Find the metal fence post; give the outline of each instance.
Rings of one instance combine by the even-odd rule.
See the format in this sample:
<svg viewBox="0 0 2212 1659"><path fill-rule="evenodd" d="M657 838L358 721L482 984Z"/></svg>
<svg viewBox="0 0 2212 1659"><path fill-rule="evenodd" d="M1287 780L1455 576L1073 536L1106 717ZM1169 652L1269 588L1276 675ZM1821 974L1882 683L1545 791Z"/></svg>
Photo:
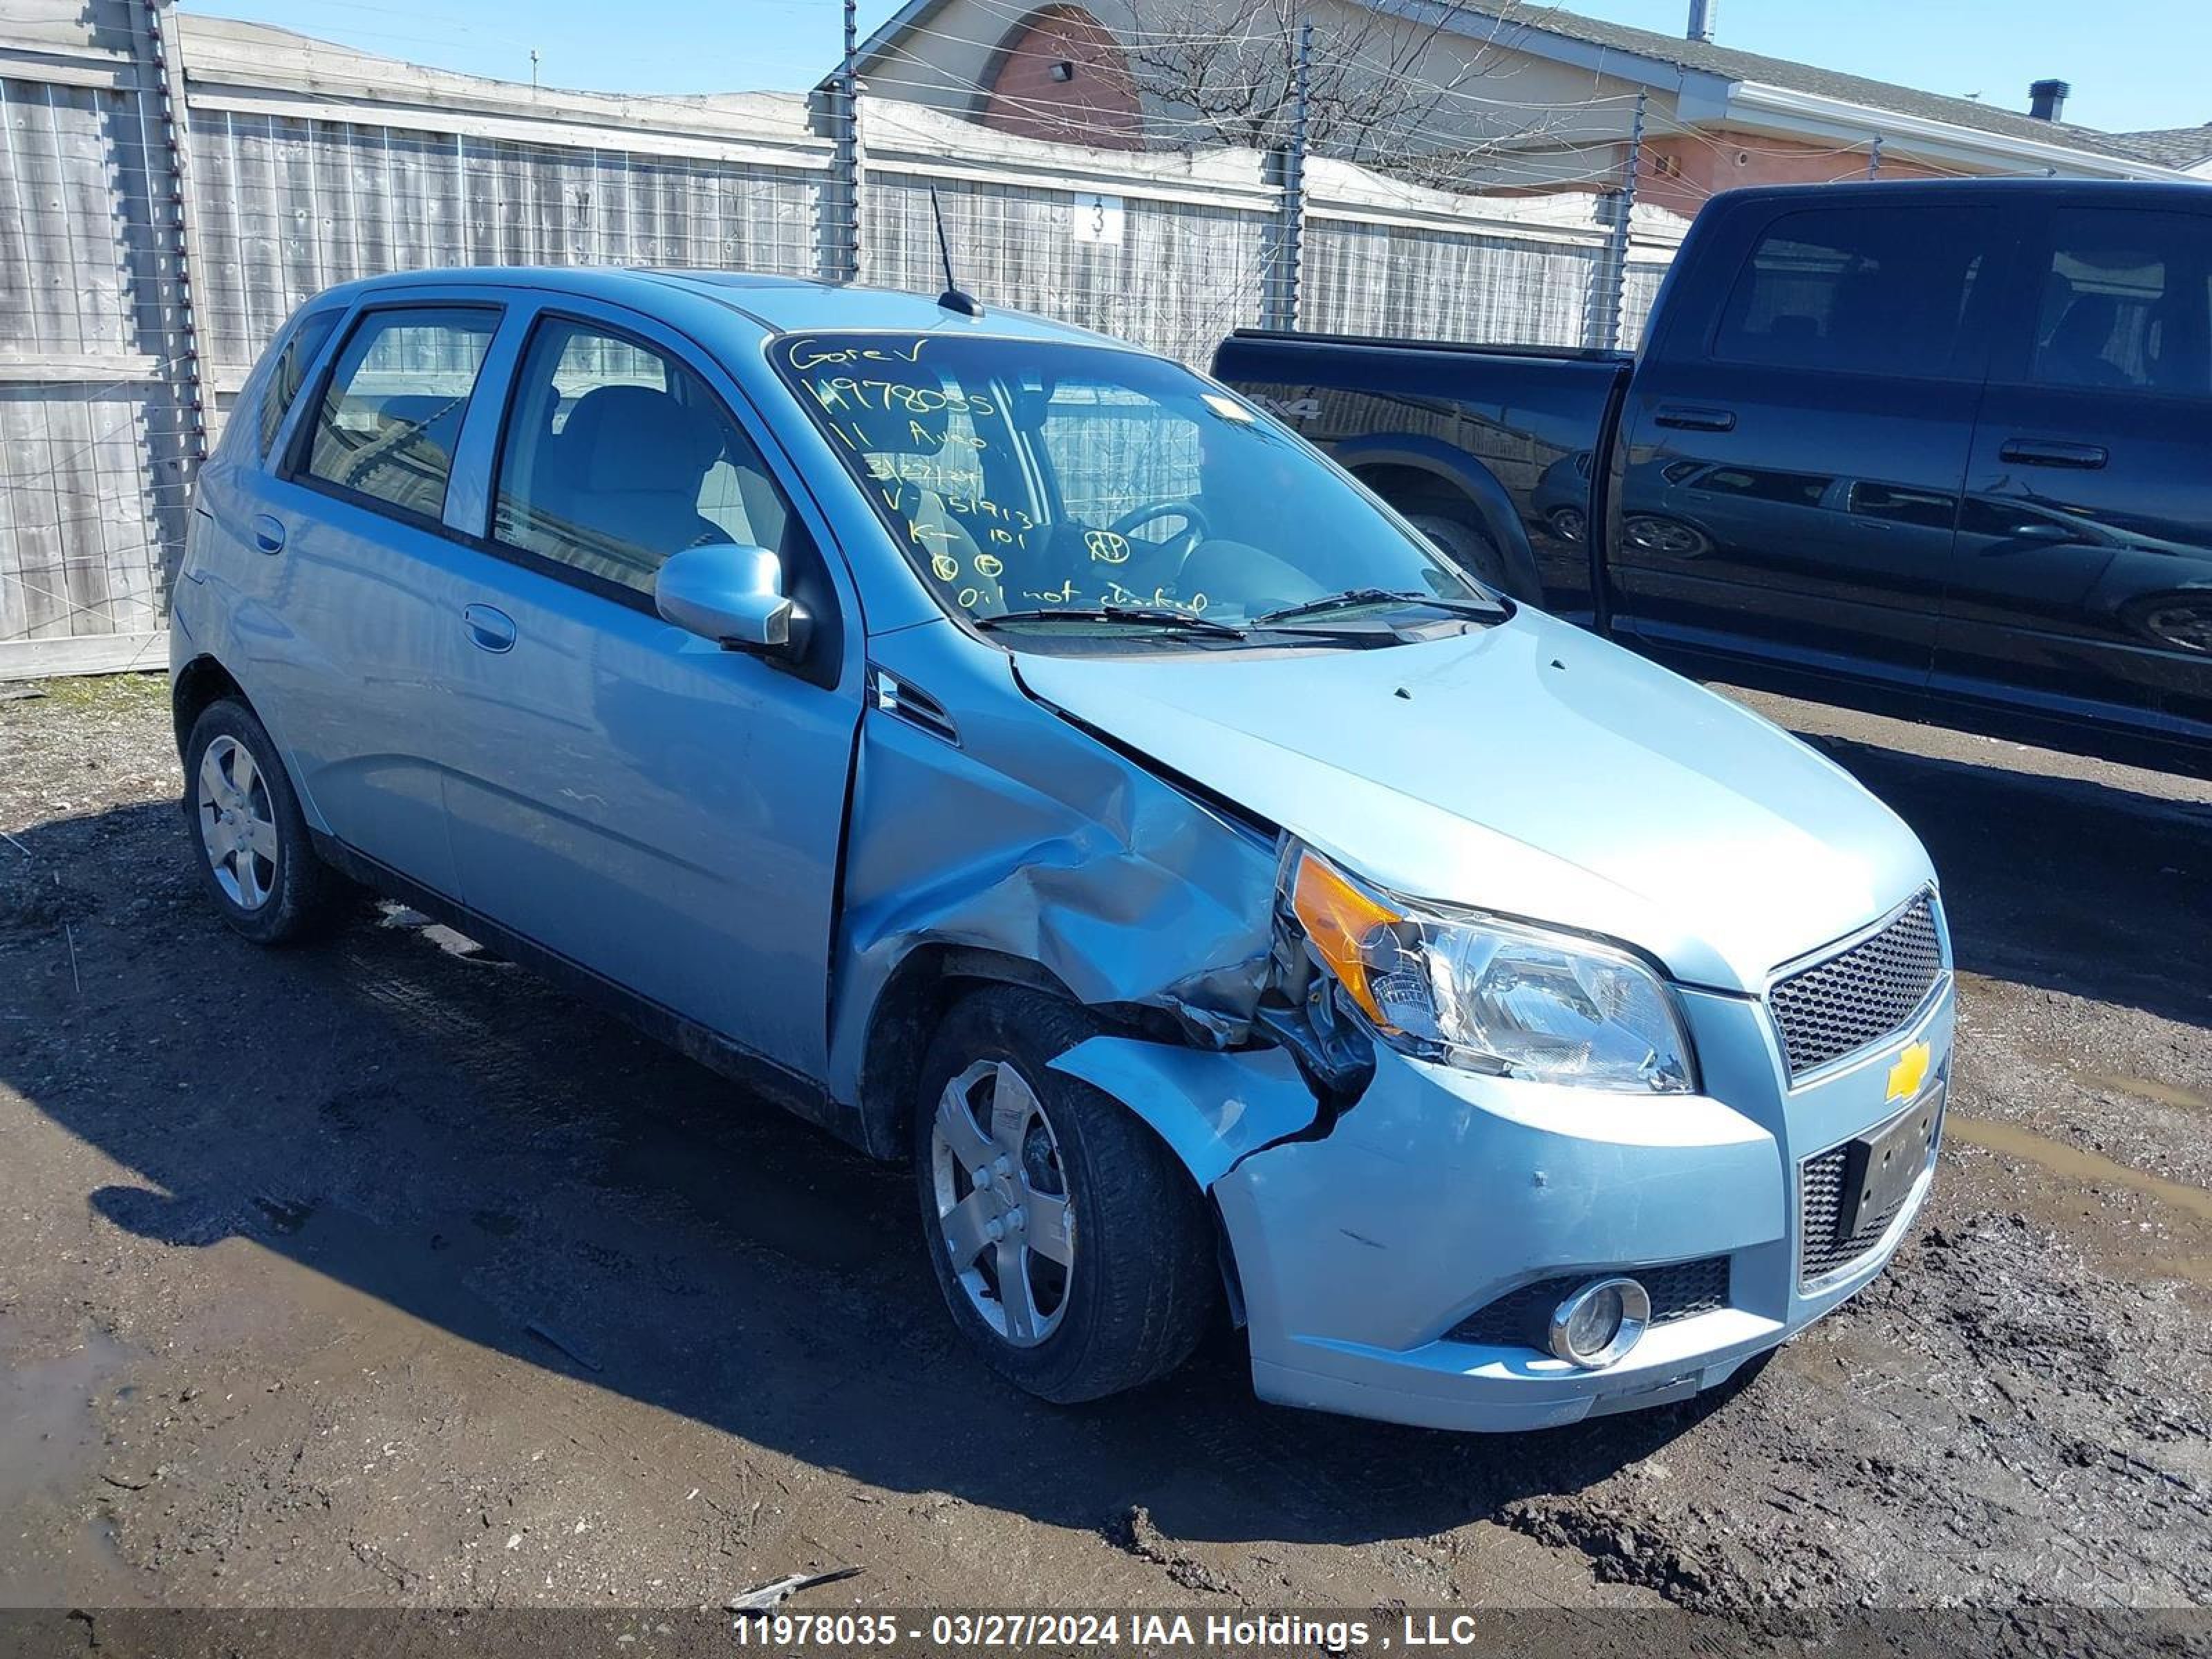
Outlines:
<svg viewBox="0 0 2212 1659"><path fill-rule="evenodd" d="M843 55L830 97L829 112L833 144L830 170L817 201L817 257L823 280L842 284L858 281L860 270L860 156L857 84L857 0L844 0L842 13Z"/></svg>
<svg viewBox="0 0 2212 1659"><path fill-rule="evenodd" d="M1614 349L1619 346L1633 213L1640 177L1641 151L1644 137L1647 93L1638 93L1630 143L1625 161L1621 188L1606 201L1611 222L1597 271L1594 275L1585 330L1585 343L1593 349Z"/></svg>
<svg viewBox="0 0 2212 1659"><path fill-rule="evenodd" d="M1279 214L1274 254L1263 290L1263 326L1288 331L1298 328L1302 294L1303 246L1305 216L1305 170L1307 149L1312 24L1305 21L1301 24L1293 92L1293 121L1290 144L1280 158L1282 197Z"/></svg>
<svg viewBox="0 0 2212 1659"><path fill-rule="evenodd" d="M200 346L193 280L194 223L198 209L190 190L191 169L188 154L188 114L179 32L174 0L145 0L149 44L158 80L162 176L157 187L149 172L147 186L149 212L168 262L173 264L173 320L170 326L177 344L165 372L185 416L178 463L186 484L207 452L204 363Z"/></svg>

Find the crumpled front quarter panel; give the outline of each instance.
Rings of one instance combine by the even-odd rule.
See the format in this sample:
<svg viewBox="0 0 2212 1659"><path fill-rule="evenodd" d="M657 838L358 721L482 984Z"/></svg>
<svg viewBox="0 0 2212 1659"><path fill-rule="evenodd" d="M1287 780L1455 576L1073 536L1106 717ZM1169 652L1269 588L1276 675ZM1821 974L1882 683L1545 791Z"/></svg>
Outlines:
<svg viewBox="0 0 2212 1659"><path fill-rule="evenodd" d="M850 812L833 1029L832 1085L844 1099L856 1097L870 1010L901 961L921 945L945 945L994 951L1042 967L1081 1003L1158 1009L1178 1018L1194 1036L1221 1044L1243 1036L1263 982L1270 946L1276 851L1024 696L1005 657L975 652L946 624L906 630L875 641L872 659L956 713L957 744L872 705L862 724Z"/></svg>

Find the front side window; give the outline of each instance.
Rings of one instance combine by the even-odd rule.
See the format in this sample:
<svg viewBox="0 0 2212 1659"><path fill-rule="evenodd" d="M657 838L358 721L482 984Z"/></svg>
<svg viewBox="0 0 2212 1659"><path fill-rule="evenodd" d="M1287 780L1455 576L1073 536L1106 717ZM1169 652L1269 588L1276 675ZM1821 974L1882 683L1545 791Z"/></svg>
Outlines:
<svg viewBox="0 0 2212 1659"><path fill-rule="evenodd" d="M337 357L317 416L306 471L313 478L434 521L441 516L455 449L483 361L498 321L489 309L424 308L376 311L365 315Z"/></svg>
<svg viewBox="0 0 2212 1659"><path fill-rule="evenodd" d="M265 457L272 447L285 416L303 386L306 375L340 318L337 312L324 312L302 319L279 351L263 392L258 436L260 453Z"/></svg>
<svg viewBox="0 0 2212 1659"><path fill-rule="evenodd" d="M1732 291L1713 347L1716 358L1734 362L1937 378L1960 373L1968 308L1980 267L1987 215L1929 209L1834 208L1792 212L1778 219L1760 234Z"/></svg>
<svg viewBox="0 0 2212 1659"><path fill-rule="evenodd" d="M637 593L650 594L661 563L684 548L713 544L757 545L788 556L787 540L799 532L787 503L751 441L694 372L647 345L583 322L554 319L540 324L532 337L516 384L499 471L492 534L511 546Z"/></svg>
<svg viewBox="0 0 2212 1659"><path fill-rule="evenodd" d="M2198 216L2154 211L2069 208L2055 213L2029 376L2039 384L2166 392L2202 397L2212 392L2212 225Z"/></svg>
<svg viewBox="0 0 2212 1659"><path fill-rule="evenodd" d="M1129 606L1238 625L1358 589L1481 605L1489 596L1423 540L1407 532L1316 452L1197 375L1163 359L1113 348L1001 338L840 334L783 337L771 343L770 356L804 408L817 420L941 605L974 621Z"/></svg>

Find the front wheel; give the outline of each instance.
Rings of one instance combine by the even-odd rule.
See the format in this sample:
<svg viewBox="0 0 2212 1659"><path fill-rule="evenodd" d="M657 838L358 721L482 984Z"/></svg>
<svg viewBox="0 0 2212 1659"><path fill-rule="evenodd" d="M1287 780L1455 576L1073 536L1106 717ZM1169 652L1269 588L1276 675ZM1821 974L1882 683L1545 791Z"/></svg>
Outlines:
<svg viewBox="0 0 2212 1659"><path fill-rule="evenodd" d="M1212 1317L1220 1290L1211 1225L1195 1185L1167 1147L1121 1104L1050 1066L1050 1060L1100 1030L1077 1008L1021 987L990 987L958 1003L940 1026L927 1059L915 1114L915 1158L924 1233L933 1266L953 1319L994 1370L1032 1394L1060 1404L1099 1398L1164 1376L1187 1358Z"/></svg>

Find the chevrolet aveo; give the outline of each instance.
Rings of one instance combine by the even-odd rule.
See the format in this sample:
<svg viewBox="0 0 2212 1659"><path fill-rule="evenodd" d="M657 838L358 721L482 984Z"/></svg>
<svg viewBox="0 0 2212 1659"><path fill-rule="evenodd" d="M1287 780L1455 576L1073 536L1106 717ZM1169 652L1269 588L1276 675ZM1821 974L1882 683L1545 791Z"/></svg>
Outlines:
<svg viewBox="0 0 2212 1659"><path fill-rule="evenodd" d="M479 270L372 280L311 301L255 368L199 481L171 632L191 855L230 926L270 945L307 936L362 884L404 900L623 1012L702 1061L878 1157L910 1160L927 1249L951 1316L997 1372L1051 1401L1096 1398L1170 1371L1219 1317L1241 1324L1265 1399L1449 1428L1521 1429L1677 1399L1716 1384L1865 1285L1910 1227L1932 1181L1954 1020L1948 939L1933 872L1912 834L1833 765L1737 706L1489 589L1320 455L1222 386L1167 361L1047 321L916 297L717 273Z"/></svg>

